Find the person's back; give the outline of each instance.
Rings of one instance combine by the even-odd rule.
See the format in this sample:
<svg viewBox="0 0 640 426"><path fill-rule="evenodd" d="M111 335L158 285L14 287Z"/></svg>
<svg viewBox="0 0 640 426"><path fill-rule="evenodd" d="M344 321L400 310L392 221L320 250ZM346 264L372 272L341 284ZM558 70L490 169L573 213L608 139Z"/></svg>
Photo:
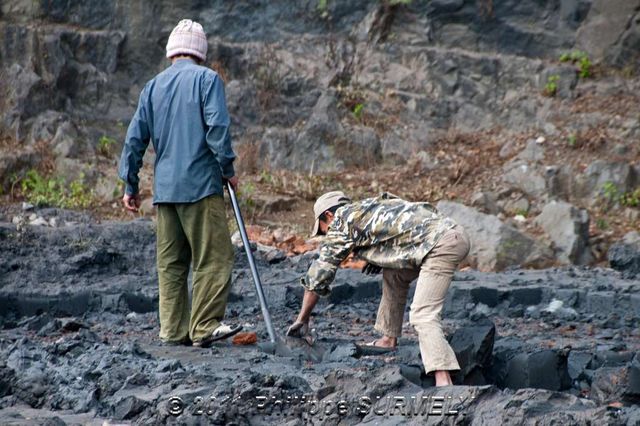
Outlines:
<svg viewBox="0 0 640 426"><path fill-rule="evenodd" d="M224 89L219 77L214 71L196 64L191 58L182 57L146 84L140 96L141 109L134 119L137 124L130 133L142 132L135 127L145 126L149 128L150 136L155 152L153 203L183 203L197 201L211 194L222 194L222 175L233 176L233 153L230 149L229 138L229 119L224 100ZM121 170L121 174L127 174L127 170Z"/></svg>
<svg viewBox="0 0 640 426"><path fill-rule="evenodd" d="M173 65L148 82L143 91L142 98L146 100L147 119L153 145L156 152L154 188L154 202L194 202L210 194L222 194L222 167L218 159L227 167L226 176L233 175L233 153L225 150L221 144L228 136L229 119L224 103L224 92L222 82L214 71L199 65L189 58L182 58L175 61ZM209 146L207 139L217 142L216 146ZM213 133L207 137L208 128L216 129Z"/></svg>
<svg viewBox="0 0 640 426"><path fill-rule="evenodd" d="M440 214L431 204L424 202L408 202L385 192L380 196L346 204L335 212L335 219L332 226L333 230L327 235L321 253L321 258L332 258L333 238L336 233L348 235L353 242L353 251L360 257L367 259L371 262L384 267L408 268L420 265L423 259L443 234L456 225L453 220ZM339 252L334 263L338 263Z"/></svg>

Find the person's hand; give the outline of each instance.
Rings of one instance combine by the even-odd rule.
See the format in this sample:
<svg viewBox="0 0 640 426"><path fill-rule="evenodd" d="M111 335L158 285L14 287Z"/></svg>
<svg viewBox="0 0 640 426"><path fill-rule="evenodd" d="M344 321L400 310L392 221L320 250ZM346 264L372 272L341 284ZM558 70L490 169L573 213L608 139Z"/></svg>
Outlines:
<svg viewBox="0 0 640 426"><path fill-rule="evenodd" d="M313 345L315 339L314 338L312 333L309 329L309 322L296 321L287 329L286 335L290 337L300 338L306 341L309 345Z"/></svg>
<svg viewBox="0 0 640 426"><path fill-rule="evenodd" d="M126 210L133 212L138 212L141 203L140 202L140 195L138 194L131 195L127 194L125 194L122 199L123 204Z"/></svg>
<svg viewBox="0 0 640 426"><path fill-rule="evenodd" d="M238 177L234 175L233 177L227 178L226 179L226 180L236 192L238 189L239 181Z"/></svg>
<svg viewBox="0 0 640 426"><path fill-rule="evenodd" d="M367 263L362 269L362 273L366 274L367 275L375 275L380 273L382 269L381 267L370 263Z"/></svg>

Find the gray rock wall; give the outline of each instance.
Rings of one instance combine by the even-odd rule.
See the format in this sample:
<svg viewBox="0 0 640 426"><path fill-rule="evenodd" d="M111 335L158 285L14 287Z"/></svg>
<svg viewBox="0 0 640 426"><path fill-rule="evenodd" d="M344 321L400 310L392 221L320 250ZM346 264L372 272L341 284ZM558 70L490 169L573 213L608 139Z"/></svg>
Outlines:
<svg viewBox="0 0 640 426"><path fill-rule="evenodd" d="M559 0L547 1L415 1L407 6L383 7L376 1L328 2L327 10L320 10L318 1L226 2L114 1L5 0L0 7L0 133L31 143L43 141L56 145L69 134L80 141L78 147L90 154L104 134L121 142L143 84L168 64L163 55L167 36L180 18L189 17L202 22L209 36L209 63L216 63L225 71L236 142L257 141L266 155L261 166L311 169L310 153L321 153L316 170L336 170L352 164L369 165L388 158L405 159L449 128L468 131L505 125L520 128L543 126L547 118L548 100L537 96L545 61L557 59L559 54L578 46L587 50L592 58L622 67L637 66L640 55L639 30L636 22L640 1ZM320 113L318 100L337 95L341 101ZM350 110L356 103L364 104L363 117L354 121ZM561 83L562 96L570 96L573 82ZM403 126L388 125L389 116L400 120ZM57 149L57 157L72 156L67 149Z"/></svg>

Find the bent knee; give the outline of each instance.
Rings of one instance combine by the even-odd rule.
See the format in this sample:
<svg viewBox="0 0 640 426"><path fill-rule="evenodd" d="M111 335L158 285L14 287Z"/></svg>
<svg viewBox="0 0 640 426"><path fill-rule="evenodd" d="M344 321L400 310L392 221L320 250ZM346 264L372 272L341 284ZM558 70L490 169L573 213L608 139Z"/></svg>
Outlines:
<svg viewBox="0 0 640 426"><path fill-rule="evenodd" d="M417 328L423 326L432 327L434 326L441 327L441 315L437 312L429 312L431 313L410 314L409 321L411 325Z"/></svg>

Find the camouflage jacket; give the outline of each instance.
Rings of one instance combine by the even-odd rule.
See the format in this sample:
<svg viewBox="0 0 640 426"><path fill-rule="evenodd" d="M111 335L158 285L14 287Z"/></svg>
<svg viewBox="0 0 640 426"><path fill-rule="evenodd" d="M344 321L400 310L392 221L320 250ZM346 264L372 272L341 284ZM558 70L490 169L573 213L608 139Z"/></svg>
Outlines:
<svg viewBox="0 0 640 426"><path fill-rule="evenodd" d="M303 287L326 297L330 292L330 285L334 278L339 264L352 252L359 258L381 267L394 269L417 268L422 264L423 260L444 233L456 225L452 219L442 216L433 205L425 202L416 203L403 200L385 192L381 196L347 204L336 211L334 218L320 249L320 256L311 265L306 275L301 279Z"/></svg>

